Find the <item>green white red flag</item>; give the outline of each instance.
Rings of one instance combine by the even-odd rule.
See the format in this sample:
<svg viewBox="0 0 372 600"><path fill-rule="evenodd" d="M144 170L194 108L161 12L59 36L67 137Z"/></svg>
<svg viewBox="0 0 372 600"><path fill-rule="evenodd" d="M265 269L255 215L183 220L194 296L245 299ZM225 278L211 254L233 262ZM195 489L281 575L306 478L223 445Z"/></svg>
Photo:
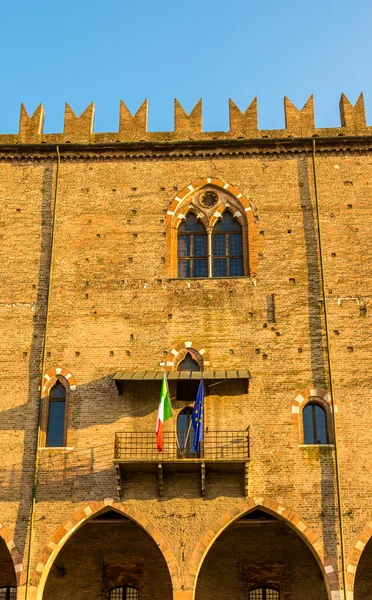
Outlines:
<svg viewBox="0 0 372 600"><path fill-rule="evenodd" d="M161 386L160 396L158 410L156 427L157 447L158 451L162 453L163 445L163 429L165 421L172 417L172 411L168 387L167 382L166 373L164 375Z"/></svg>

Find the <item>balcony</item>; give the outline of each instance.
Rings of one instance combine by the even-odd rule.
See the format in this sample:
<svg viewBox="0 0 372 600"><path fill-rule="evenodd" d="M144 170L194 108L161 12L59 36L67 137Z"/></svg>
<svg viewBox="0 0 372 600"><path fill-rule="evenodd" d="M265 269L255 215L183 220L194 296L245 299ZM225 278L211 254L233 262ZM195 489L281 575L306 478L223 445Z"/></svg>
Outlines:
<svg viewBox="0 0 372 600"><path fill-rule="evenodd" d="M244 495L248 495L248 468L250 457L250 448L249 429L244 431L206 431L198 453L194 452L189 441L185 446L184 439L179 441L180 447L178 447L174 432L164 432L163 441L163 452L158 452L156 445L156 437L154 432L116 432L115 440L114 463L117 471L118 489L119 497L123 495L123 483L130 472L141 473L156 473L158 480L158 492L161 498L164 494L164 477L169 472L195 472L200 473L200 494L205 497L207 476L217 472L223 473L240 472L242 476Z"/></svg>

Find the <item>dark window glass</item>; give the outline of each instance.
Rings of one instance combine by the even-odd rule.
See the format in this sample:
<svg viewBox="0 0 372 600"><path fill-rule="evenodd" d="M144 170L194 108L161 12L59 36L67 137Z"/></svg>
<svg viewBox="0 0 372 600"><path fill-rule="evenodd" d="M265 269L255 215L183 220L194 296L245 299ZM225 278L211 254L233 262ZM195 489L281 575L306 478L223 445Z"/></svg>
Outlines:
<svg viewBox="0 0 372 600"><path fill-rule="evenodd" d="M241 231L241 227L239 223L233 216L230 211L224 211L222 218L216 224L214 228L215 232L224 231Z"/></svg>
<svg viewBox="0 0 372 600"><path fill-rule="evenodd" d="M64 446L64 435L65 413L65 407L66 391L63 385L58 381L52 388L49 399L49 412L48 419L47 438L46 445L50 447L55 447Z"/></svg>
<svg viewBox="0 0 372 600"><path fill-rule="evenodd" d="M227 259L213 259L213 275L216 277L225 277L228 275L227 264Z"/></svg>
<svg viewBox="0 0 372 600"><path fill-rule="evenodd" d="M118 587L110 590L109 600L139 600L139 590L136 588L128 586L123 587Z"/></svg>
<svg viewBox="0 0 372 600"><path fill-rule="evenodd" d="M16 600L16 595L17 591L15 587L1 587L0 590L0 600Z"/></svg>
<svg viewBox="0 0 372 600"><path fill-rule="evenodd" d="M205 228L202 222L196 218L195 214L189 213L184 221L180 226L178 230L178 277L183 278L189 278L208 277L207 252L207 236Z"/></svg>
<svg viewBox="0 0 372 600"><path fill-rule="evenodd" d="M328 442L326 420L326 414L323 408L317 404L311 403L304 408L303 413L304 437L304 444L327 444Z"/></svg>
<svg viewBox="0 0 372 600"><path fill-rule="evenodd" d="M280 598L279 591L272 588L271 588L265 587L267 588L258 588L254 589L249 592L249 600L280 600Z"/></svg>
<svg viewBox="0 0 372 600"><path fill-rule="evenodd" d="M228 276L237 277L243 275L243 261L242 238L242 231L240 225L229 211L226 211L221 218L216 224L214 228L212 237L213 261L213 276L218 277L224 277Z"/></svg>
<svg viewBox="0 0 372 600"><path fill-rule="evenodd" d="M200 368L198 362L193 359L191 354L188 352L185 357L179 364L177 369L178 371L189 370L196 371L200 371Z"/></svg>

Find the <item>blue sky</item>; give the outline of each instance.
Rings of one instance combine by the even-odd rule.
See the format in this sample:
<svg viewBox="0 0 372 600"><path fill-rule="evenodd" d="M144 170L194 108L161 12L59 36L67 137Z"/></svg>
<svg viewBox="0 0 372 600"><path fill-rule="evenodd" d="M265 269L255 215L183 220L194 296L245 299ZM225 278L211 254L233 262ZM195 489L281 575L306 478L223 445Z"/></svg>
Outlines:
<svg viewBox="0 0 372 600"><path fill-rule="evenodd" d="M41 101L46 111L45 132L62 132L65 100L79 115L93 99L96 107L95 131L116 131L118 127L119 99L123 100L134 113L145 98L149 98L149 130L173 130L173 100L176 96L187 111L191 110L199 98L203 97L203 124L205 130L223 130L228 128L228 97L232 98L243 110L258 95L260 129L284 127L283 98L285 94L300 108L313 92L317 126L337 126L339 122L338 101L343 91L354 104L361 90L365 95L368 123L372 125L372 4L370 0L221 0L88 0L2 0L0 11L1 36L0 41L1 94L0 99L0 133L16 133L18 129L20 103L24 102L30 114Z"/></svg>

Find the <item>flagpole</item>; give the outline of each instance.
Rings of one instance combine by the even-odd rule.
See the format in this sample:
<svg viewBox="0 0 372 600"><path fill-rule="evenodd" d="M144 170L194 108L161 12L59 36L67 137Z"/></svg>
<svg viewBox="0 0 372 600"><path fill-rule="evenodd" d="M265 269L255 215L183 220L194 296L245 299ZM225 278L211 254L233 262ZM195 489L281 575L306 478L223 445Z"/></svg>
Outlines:
<svg viewBox="0 0 372 600"><path fill-rule="evenodd" d="M176 440L177 448L179 452L181 451L178 437L177 430L176 422L173 410L173 407L171 406L172 411L172 415L174 427L174 431ZM169 398L170 398L167 375L165 375L166 377L166 382Z"/></svg>
<svg viewBox="0 0 372 600"><path fill-rule="evenodd" d="M176 423L173 410L173 406L171 405L173 423L174 427L174 431L175 435L177 448L179 452L181 451L177 433L177 430ZM160 366L163 367L163 371L165 378L167 389L169 400L170 396L168 382L167 374L164 363L160 363Z"/></svg>

